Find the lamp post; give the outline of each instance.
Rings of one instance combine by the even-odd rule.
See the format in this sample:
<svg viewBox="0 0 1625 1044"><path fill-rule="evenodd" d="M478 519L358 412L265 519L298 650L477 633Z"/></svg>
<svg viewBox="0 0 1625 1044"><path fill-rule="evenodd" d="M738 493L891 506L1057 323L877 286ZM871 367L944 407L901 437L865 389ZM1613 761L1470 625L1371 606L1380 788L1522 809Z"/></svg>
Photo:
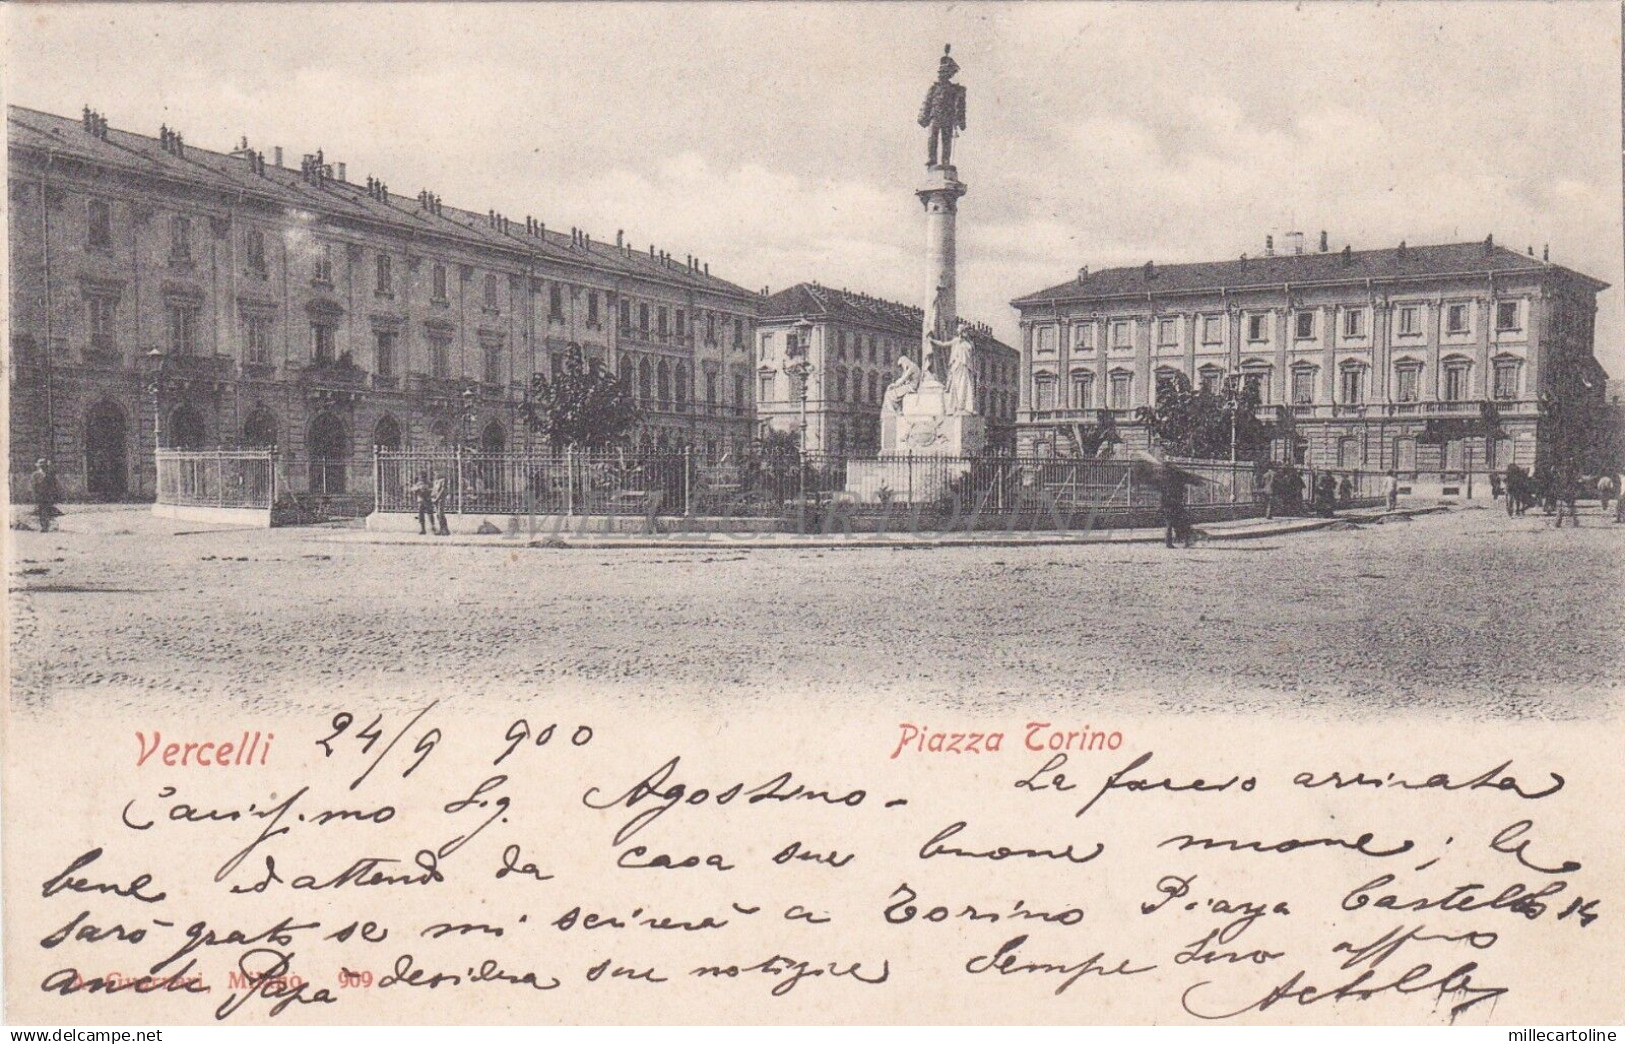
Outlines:
<svg viewBox="0 0 1625 1044"><path fill-rule="evenodd" d="M149 377L147 389L152 399L153 411L154 463L154 486L155 500L159 492L160 481L159 472L159 451L161 447L161 394L166 356L160 348L154 347L145 355Z"/></svg>

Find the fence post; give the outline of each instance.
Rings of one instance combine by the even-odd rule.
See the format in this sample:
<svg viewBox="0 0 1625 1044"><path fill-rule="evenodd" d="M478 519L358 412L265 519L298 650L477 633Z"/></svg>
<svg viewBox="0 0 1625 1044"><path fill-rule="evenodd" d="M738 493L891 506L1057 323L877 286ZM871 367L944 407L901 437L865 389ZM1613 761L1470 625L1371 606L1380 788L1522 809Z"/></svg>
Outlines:
<svg viewBox="0 0 1625 1044"><path fill-rule="evenodd" d="M454 462L454 478L456 494L456 513L460 515L463 511L463 464L462 460L463 448L460 441L455 449Z"/></svg>
<svg viewBox="0 0 1625 1044"><path fill-rule="evenodd" d="M683 479L683 498L684 516L688 517L692 515L690 476L690 459L691 447L685 444L682 453Z"/></svg>
<svg viewBox="0 0 1625 1044"><path fill-rule="evenodd" d="M382 446L374 444L374 512L378 511L384 500L382 486L382 477L381 458Z"/></svg>
<svg viewBox="0 0 1625 1044"><path fill-rule="evenodd" d="M912 506L914 500L913 493L913 452L911 448L907 453L906 464L906 468L907 478L906 483L907 503Z"/></svg>
<svg viewBox="0 0 1625 1044"><path fill-rule="evenodd" d="M576 482L573 445L566 445L565 455L566 489L565 513L567 517L574 517L574 494Z"/></svg>

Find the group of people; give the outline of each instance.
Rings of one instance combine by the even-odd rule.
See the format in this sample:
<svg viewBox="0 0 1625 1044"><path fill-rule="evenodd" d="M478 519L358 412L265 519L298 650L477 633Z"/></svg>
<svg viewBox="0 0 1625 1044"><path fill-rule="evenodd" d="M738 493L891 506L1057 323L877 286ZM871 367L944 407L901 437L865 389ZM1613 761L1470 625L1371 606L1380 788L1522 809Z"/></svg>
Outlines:
<svg viewBox="0 0 1625 1044"><path fill-rule="evenodd" d="M1555 527L1561 528L1566 518L1572 526L1578 526L1577 501L1583 494L1594 491L1605 517L1613 504L1615 523L1625 523L1625 496L1621 496L1620 482L1614 475L1606 474L1595 480L1594 490L1587 490L1588 484L1572 465L1538 466L1530 472L1515 464L1508 466L1495 495L1504 495L1508 517L1523 516L1529 509L1539 504L1547 516L1555 516Z"/></svg>
<svg viewBox="0 0 1625 1044"><path fill-rule="evenodd" d="M420 535L428 535L431 531L437 535L450 536L446 513L446 503L449 492L449 484L444 477L433 477L427 472L421 472L415 482L407 488L407 493L414 498L418 508L417 518L420 526Z"/></svg>
<svg viewBox="0 0 1625 1044"><path fill-rule="evenodd" d="M1350 475L1337 476L1329 472L1323 472L1310 484L1295 466L1287 464L1266 467L1262 477L1266 517L1273 518L1278 510L1284 514L1295 514L1307 510L1323 517L1331 517L1337 507L1350 505L1355 497L1355 487Z"/></svg>

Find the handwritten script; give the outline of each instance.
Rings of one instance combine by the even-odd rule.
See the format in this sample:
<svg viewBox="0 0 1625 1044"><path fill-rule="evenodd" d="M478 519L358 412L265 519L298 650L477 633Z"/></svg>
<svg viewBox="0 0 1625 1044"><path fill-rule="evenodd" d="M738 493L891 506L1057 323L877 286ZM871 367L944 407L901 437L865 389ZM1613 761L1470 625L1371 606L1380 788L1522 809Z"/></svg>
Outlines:
<svg viewBox="0 0 1625 1044"><path fill-rule="evenodd" d="M970 720L942 729L895 718L818 732L746 715L726 722L650 709L584 712L541 699L534 705L474 713L433 702L387 710L358 706L307 719L135 722L88 739L82 765L10 776L8 857L8 995L20 1019L45 1022L644 1021L1418 1022L1607 1021L1620 1003L1603 981L1619 954L1612 925L1617 835L1592 823L1605 774L1491 741L1457 745L1284 742L1246 749L1202 741L1196 729L1141 722L1071 728L1048 719ZM66 750L73 727L33 721L39 744Z"/></svg>

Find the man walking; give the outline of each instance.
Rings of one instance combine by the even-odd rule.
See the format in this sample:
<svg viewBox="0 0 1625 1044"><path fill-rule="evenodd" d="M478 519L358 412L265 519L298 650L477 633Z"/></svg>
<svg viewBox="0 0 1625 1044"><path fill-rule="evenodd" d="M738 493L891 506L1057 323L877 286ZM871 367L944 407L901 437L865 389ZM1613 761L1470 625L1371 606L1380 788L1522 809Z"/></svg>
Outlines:
<svg viewBox="0 0 1625 1044"><path fill-rule="evenodd" d="M1556 521L1555 528L1562 528L1564 515L1567 514L1573 528L1578 528L1576 502L1578 495L1578 481L1571 468L1566 466L1557 470L1550 480L1551 484L1548 495L1555 504Z"/></svg>
<svg viewBox="0 0 1625 1044"><path fill-rule="evenodd" d="M436 531L438 535L445 536L450 535L446 515L446 502L450 486L444 476L436 476L431 486L431 500L434 506L436 521Z"/></svg>
<svg viewBox="0 0 1625 1044"><path fill-rule="evenodd" d="M1264 471L1262 485L1265 502L1265 519L1273 519L1274 514L1276 494L1277 472L1274 466L1267 466Z"/></svg>
<svg viewBox="0 0 1625 1044"><path fill-rule="evenodd" d="M1396 469L1390 468L1384 480L1384 490L1386 498L1387 510L1391 512L1397 510L1398 486Z"/></svg>
<svg viewBox="0 0 1625 1044"><path fill-rule="evenodd" d="M418 510L417 517L420 528L420 535L428 535L431 526L435 525L435 509L433 497L433 487L430 481L428 472L421 472L416 480L407 490L408 494L414 497Z"/></svg>
<svg viewBox="0 0 1625 1044"><path fill-rule="evenodd" d="M1185 483L1182 477L1172 469L1164 468L1160 480L1160 512L1165 531L1165 547L1174 548L1176 538L1187 548L1193 547L1194 533L1189 521L1185 503Z"/></svg>
<svg viewBox="0 0 1625 1044"><path fill-rule="evenodd" d="M32 491L36 507L35 509L40 532L48 532L54 519L60 516L61 512L57 506L60 500L60 488L52 470L49 459L39 458L32 476Z"/></svg>

